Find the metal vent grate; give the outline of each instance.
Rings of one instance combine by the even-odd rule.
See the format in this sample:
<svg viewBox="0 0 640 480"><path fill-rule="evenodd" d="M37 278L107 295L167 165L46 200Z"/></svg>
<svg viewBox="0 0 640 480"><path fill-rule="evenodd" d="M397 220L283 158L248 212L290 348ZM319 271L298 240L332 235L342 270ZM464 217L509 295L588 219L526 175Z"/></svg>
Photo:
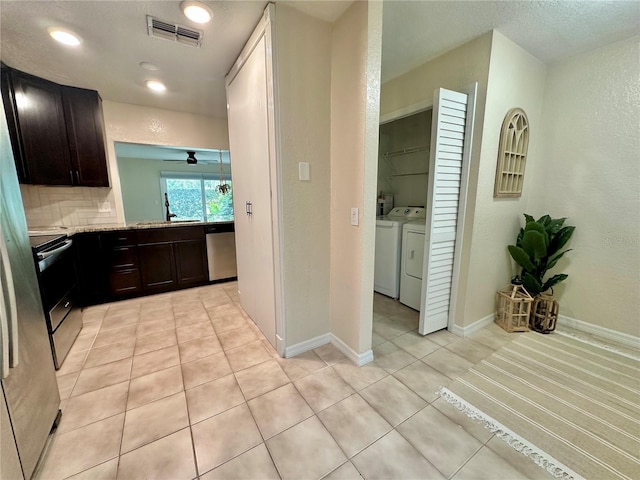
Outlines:
<svg viewBox="0 0 640 480"><path fill-rule="evenodd" d="M193 29L182 25L164 22L153 17L147 15L147 24L149 36L177 42L196 47L201 47L203 36L203 31Z"/></svg>

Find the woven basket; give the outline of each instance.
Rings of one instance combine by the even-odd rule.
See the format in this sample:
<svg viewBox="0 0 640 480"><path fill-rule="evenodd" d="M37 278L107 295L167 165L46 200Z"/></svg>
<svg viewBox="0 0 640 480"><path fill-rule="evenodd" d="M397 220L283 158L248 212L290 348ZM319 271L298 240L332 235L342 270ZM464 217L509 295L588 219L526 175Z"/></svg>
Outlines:
<svg viewBox="0 0 640 480"><path fill-rule="evenodd" d="M559 304L555 299L553 294L542 293L535 297L532 308L530 320L530 328L537 332L546 334L555 330L559 311Z"/></svg>
<svg viewBox="0 0 640 480"><path fill-rule="evenodd" d="M529 331L529 322L533 298L522 285L516 285L512 284L496 293L496 311L495 322L501 327L508 332L524 332Z"/></svg>

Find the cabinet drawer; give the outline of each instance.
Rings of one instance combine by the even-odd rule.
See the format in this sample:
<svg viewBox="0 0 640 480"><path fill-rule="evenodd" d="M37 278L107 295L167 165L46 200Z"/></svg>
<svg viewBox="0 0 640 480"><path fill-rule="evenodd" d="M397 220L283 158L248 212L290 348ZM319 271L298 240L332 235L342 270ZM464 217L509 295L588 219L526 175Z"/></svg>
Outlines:
<svg viewBox="0 0 640 480"><path fill-rule="evenodd" d="M112 271L110 274L110 291L112 295L117 296L133 294L140 291L140 273L138 269L127 269L123 270Z"/></svg>
<svg viewBox="0 0 640 480"><path fill-rule="evenodd" d="M58 326L69 312L74 308L74 304L72 298L72 291L69 291L59 302L50 309L49 314L50 323L49 328L51 332L55 331Z"/></svg>
<svg viewBox="0 0 640 480"><path fill-rule="evenodd" d="M173 242L185 240L191 240L204 239L205 234L203 226L194 226L190 227L175 227L141 230L137 231L138 237L138 244L149 244L156 243Z"/></svg>
<svg viewBox="0 0 640 480"><path fill-rule="evenodd" d="M131 230L127 231L119 231L104 233L102 235L104 246L108 248L116 247L121 246L131 246L137 244L137 236L135 230Z"/></svg>
<svg viewBox="0 0 640 480"><path fill-rule="evenodd" d="M113 269L128 269L137 268L138 261L137 259L136 246L128 246L120 247L116 246L111 248L111 256L110 267Z"/></svg>

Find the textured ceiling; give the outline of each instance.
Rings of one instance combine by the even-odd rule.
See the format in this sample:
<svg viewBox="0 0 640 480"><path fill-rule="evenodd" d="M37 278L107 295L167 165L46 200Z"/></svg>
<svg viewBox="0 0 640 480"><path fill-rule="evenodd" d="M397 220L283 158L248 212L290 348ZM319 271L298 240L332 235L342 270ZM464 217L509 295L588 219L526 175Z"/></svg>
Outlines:
<svg viewBox="0 0 640 480"><path fill-rule="evenodd" d="M226 117L224 78L262 14L268 1L204 1L214 10L214 20L207 25L199 26L186 19L179 9L179 1L14 1L0 0L0 58L8 65L60 83L98 90L105 100L150 106L214 117ZM626 0L601 2L581 1L408 1L386 0L384 6L382 73L384 81L403 73L493 28L499 31L545 62L556 61L639 33L640 2ZM196 48L149 37L146 28L146 14L165 20L204 30L203 48ZM352 1L281 1L306 13L330 22L340 17ZM84 40L79 48L71 49L58 45L47 36L46 28L53 25L65 27L78 33ZM167 85L168 91L161 95L152 93L143 85L147 79L159 79ZM158 72L149 72L138 67L143 60L159 66Z"/></svg>

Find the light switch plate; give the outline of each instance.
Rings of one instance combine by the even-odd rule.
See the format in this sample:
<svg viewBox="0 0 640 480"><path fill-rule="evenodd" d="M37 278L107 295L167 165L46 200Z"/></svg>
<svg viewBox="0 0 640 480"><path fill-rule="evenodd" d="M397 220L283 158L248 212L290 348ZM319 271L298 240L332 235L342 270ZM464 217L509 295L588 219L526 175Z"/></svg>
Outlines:
<svg viewBox="0 0 640 480"><path fill-rule="evenodd" d="M352 208L351 209L351 225L354 226L358 226L359 224L359 209L356 207Z"/></svg>
<svg viewBox="0 0 640 480"><path fill-rule="evenodd" d="M299 180L302 181L309 181L310 179L310 164L307 162L299 162Z"/></svg>

